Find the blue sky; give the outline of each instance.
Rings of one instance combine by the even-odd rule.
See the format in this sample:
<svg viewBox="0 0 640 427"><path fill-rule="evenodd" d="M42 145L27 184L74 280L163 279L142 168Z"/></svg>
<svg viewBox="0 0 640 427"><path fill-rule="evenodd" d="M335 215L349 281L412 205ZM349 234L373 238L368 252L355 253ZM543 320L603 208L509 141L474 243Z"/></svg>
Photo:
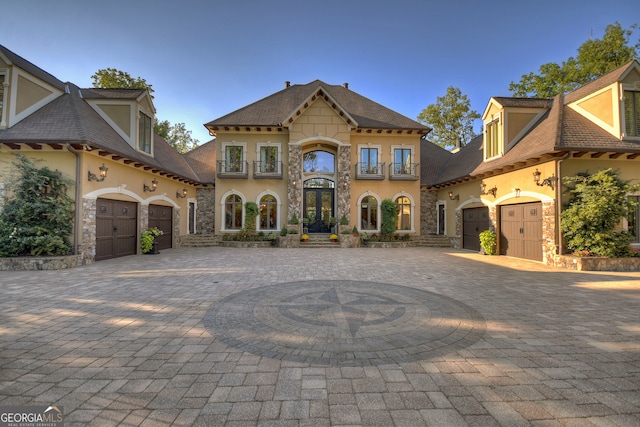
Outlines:
<svg viewBox="0 0 640 427"><path fill-rule="evenodd" d="M115 68L143 78L153 86L158 119L184 124L202 144L211 139L203 124L283 89L285 81L302 85L319 78L329 84L349 83L349 89L413 119L453 85L469 97L472 108L482 114L491 96L510 96L509 83L549 62L559 62L577 54L577 48L590 37L601 38L607 25L619 21L624 29L640 21L639 0L540 0L533 2L514 0L397 0L393 1L359 0L183 0L179 1L121 0L102 1L78 0L26 0L5 2L0 15L0 44L62 80L91 88L91 75L101 68ZM631 41L635 44L640 30L636 30Z"/></svg>

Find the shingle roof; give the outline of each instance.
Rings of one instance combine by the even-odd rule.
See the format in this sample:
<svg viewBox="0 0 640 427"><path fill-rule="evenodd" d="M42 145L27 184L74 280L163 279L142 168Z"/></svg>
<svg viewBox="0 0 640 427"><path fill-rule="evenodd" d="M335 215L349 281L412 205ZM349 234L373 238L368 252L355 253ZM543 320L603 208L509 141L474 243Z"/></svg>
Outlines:
<svg viewBox="0 0 640 427"><path fill-rule="evenodd" d="M145 93L145 89L115 89L93 88L87 88L83 89L80 89L81 94L84 99L120 99L135 100Z"/></svg>
<svg viewBox="0 0 640 427"><path fill-rule="evenodd" d="M427 132L431 129L419 123L364 97L340 85L330 85L319 80L303 85L294 85L208 123L204 125L213 128L223 126L283 126L283 121L301 107L303 103L320 90L326 92L351 117L355 120L359 128L418 130Z"/></svg>
<svg viewBox="0 0 640 427"><path fill-rule="evenodd" d="M54 76L45 71L11 51L0 44L0 53L2 54L15 66L40 79L64 92L65 89L65 84Z"/></svg>

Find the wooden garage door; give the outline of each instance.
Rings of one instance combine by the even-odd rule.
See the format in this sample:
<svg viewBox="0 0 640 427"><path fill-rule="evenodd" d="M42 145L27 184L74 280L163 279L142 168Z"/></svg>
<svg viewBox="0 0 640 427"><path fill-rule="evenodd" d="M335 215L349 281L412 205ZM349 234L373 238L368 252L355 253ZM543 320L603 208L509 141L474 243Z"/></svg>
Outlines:
<svg viewBox="0 0 640 427"><path fill-rule="evenodd" d="M479 236L480 232L489 229L489 216L487 207L480 207L476 208L463 209L463 248L478 251L480 250Z"/></svg>
<svg viewBox="0 0 640 427"><path fill-rule="evenodd" d="M106 199L97 198L96 215L96 261L124 256L133 255L137 253L137 204L134 202L130 202Z"/></svg>
<svg viewBox="0 0 640 427"><path fill-rule="evenodd" d="M528 204L511 205L501 206L500 254L505 255L539 261L542 261L542 203L526 203Z"/></svg>
<svg viewBox="0 0 640 427"><path fill-rule="evenodd" d="M172 207L157 205L149 205L149 227L155 227L162 231L163 235L157 237L156 240L158 244L158 249L168 249L172 247L172 223L173 211Z"/></svg>

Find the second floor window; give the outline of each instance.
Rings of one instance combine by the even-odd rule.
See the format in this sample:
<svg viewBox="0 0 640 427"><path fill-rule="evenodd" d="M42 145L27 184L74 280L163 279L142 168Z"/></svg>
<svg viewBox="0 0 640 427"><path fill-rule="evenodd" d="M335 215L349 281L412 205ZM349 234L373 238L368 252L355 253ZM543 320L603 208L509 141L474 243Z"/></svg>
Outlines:
<svg viewBox="0 0 640 427"><path fill-rule="evenodd" d="M152 125L152 121L150 117L140 112L139 126L138 145L139 150L149 154L151 154L151 145Z"/></svg>
<svg viewBox="0 0 640 427"><path fill-rule="evenodd" d="M278 172L278 147L274 146L264 146L260 148L260 173L273 173Z"/></svg>
<svg viewBox="0 0 640 427"><path fill-rule="evenodd" d="M361 174L377 174L378 158L378 148L362 148L360 156L361 170Z"/></svg>
<svg viewBox="0 0 640 427"><path fill-rule="evenodd" d="M640 91L630 91L624 90L624 103L625 125L625 136L640 137Z"/></svg>
<svg viewBox="0 0 640 427"><path fill-rule="evenodd" d="M405 174L411 174L411 148L398 148L394 150L394 174L398 175Z"/></svg>
<svg viewBox="0 0 640 427"><path fill-rule="evenodd" d="M225 151L225 158L226 162L225 169L226 172L243 172L243 146L226 146Z"/></svg>
<svg viewBox="0 0 640 427"><path fill-rule="evenodd" d="M494 120L486 125L485 146L485 158L491 158L499 155L500 151L499 142L499 120Z"/></svg>

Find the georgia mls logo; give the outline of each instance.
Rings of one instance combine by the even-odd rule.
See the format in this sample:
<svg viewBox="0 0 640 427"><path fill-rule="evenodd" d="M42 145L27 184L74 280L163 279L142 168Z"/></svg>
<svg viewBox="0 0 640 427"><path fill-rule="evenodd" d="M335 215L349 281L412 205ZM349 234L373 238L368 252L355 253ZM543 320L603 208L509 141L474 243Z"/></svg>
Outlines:
<svg viewBox="0 0 640 427"><path fill-rule="evenodd" d="M64 427L64 423L63 406L4 406L0 407L0 427Z"/></svg>

